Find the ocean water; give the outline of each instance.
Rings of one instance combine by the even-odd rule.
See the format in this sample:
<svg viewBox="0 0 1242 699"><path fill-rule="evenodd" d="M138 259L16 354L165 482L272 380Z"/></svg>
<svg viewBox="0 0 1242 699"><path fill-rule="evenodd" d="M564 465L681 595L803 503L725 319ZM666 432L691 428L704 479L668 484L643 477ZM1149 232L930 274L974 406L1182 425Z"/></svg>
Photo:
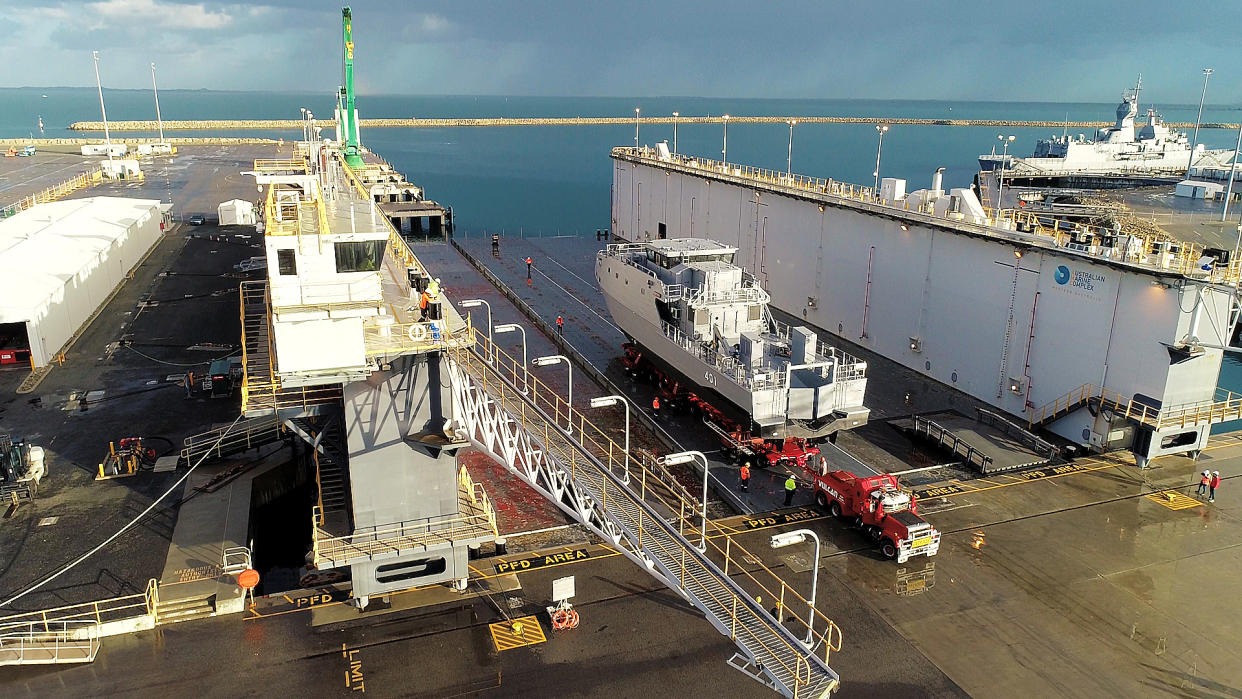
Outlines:
<svg viewBox="0 0 1242 699"><path fill-rule="evenodd" d="M362 142L385 157L435 199L453 207L459 231L465 234L500 232L516 235L588 234L608 225L611 146L634 144L633 125L608 126L393 129L363 129ZM850 100L765 100L702 98L587 98L432 96L363 96L357 101L362 117L629 116L639 106L644 115L805 115L1041 120L1113 120L1116 101L1088 104ZM977 155L991 151L1000 132L1018 137L1010 150L1025 155L1052 129L1010 129L896 125L884 138L880 175L906 178L910 190L927 187L934 169L945 166L945 185L966 186L977 170ZM793 169L800 173L859 183L871 183L878 137L872 124L799 124L794 132ZM332 94L255 93L161 90L161 110L165 119L297 118L301 106L327 118L333 105ZM66 130L72 121L100 119L97 91L88 88L0 89L0 137L38 136L37 119L42 116L47 137L84 135ZM789 134L786 124L731 124L728 130L729 160L780 170L785 169ZM680 152L719 159L723 140L722 125L679 125L677 137ZM110 120L154 119L151 91L105 90ZM1199 139L1210 147L1233 147L1235 132L1206 128ZM673 139L672 125L651 125L639 129L643 144ZM1159 106L1167 121L1194 121L1197 105ZM1242 115L1237 108L1207 107L1204 121L1237 121ZM295 132L218 132L214 135L299 136ZM206 132L169 132L173 135L200 136Z"/></svg>
<svg viewBox="0 0 1242 699"><path fill-rule="evenodd" d="M608 225L611 180L610 147L634 144L634 125L608 126L364 129L361 139L435 199L453 207L458 235L588 235ZM637 106L646 115L812 115L1032 120L1114 120L1118 93L1099 103L967 102L810 99L804 100L761 100L709 98L573 98L482 96L360 96L357 104L362 118L580 116L629 116ZM884 138L880 175L906 178L909 191L929 186L932 171L944 166L946 186L967 186L977 171L977 156L991 151L999 133L1017 136L1009 151L1028 156L1037 141L1056 130L894 125ZM878 135L871 124L799 124L794 130L793 169L798 173L858 183L871 183ZM160 108L165 119L298 118L300 106L327 118L332 113L332 94L261 93L161 90ZM0 137L38 136L37 121L41 115L47 137L82 137L66 128L76 120L99 120L98 94L90 88L0 88ZM785 124L732 124L728 129L729 160L779 170L786 168L789 131ZM110 120L154 119L154 104L150 91L104 90ZM723 140L722 125L680 125L676 131L679 151L719 159ZM1227 353L1219 384L1242 394L1242 355ZM1237 132L1205 128L1198 139L1209 148L1233 148ZM168 132L174 136L238 136L299 137L300 129L287 132ZM1242 121L1242 108L1207 105L1203 122ZM1167 121L1194 121L1198 105L1157 105ZM673 139L673 125L641 126L639 135L643 145ZM1218 432L1242 428L1241 422L1216 426Z"/></svg>

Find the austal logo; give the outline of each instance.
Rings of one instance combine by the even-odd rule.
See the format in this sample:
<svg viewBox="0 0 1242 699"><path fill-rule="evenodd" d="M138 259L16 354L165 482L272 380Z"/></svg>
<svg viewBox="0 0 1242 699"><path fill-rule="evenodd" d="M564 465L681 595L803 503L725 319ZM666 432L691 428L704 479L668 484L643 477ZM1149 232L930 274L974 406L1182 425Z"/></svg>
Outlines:
<svg viewBox="0 0 1242 699"><path fill-rule="evenodd" d="M1084 291L1095 291L1097 285L1105 281L1105 276L1098 273L1081 270L1072 270L1064 265L1059 265L1054 272L1054 280L1058 285L1065 286Z"/></svg>

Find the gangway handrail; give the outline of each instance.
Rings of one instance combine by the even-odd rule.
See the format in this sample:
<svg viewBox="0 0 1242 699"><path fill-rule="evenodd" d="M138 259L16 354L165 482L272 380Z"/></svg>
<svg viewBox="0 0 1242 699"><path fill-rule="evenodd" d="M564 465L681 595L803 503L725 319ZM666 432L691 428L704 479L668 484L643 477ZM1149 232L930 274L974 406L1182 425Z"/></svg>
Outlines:
<svg viewBox="0 0 1242 699"><path fill-rule="evenodd" d="M94 660L100 647L99 623L88 620L61 620L49 622L26 622L0 630L0 652L16 654L15 658L1 660L0 664L89 662ZM62 656L67 651L75 651L76 655ZM42 657L28 657L34 653L40 653Z"/></svg>
<svg viewBox="0 0 1242 699"><path fill-rule="evenodd" d="M158 581L151 579L143 592L51 608L11 614L0 618L0 634L7 629L32 623L43 624L78 621L100 624L143 616L155 616L158 603Z"/></svg>
<svg viewBox="0 0 1242 699"><path fill-rule="evenodd" d="M524 366L499 348L490 347L485 337L477 337L474 351L455 351L451 356L483 385L483 390L495 400L495 392L499 392L502 407L509 401L513 406L510 415L519 416L524 430L531 429L529 421L536 417L526 406L531 405L557 426L556 433L545 426L545 444L551 451L559 451L571 470L586 459L575 456L580 448L605 468L599 470L610 481L620 477L616 475L628 467L630 478L640 480L641 495L636 497L623 486L604 496L624 499L670 527L675 525L681 536L691 536L702 532L701 525L695 525L698 503L688 501L673 491L661 492L647 486L647 475L657 478L644 463L625 453L620 446L576 408L565 405L564 399L536 377L531 377L530 393L524 397L516 388L525 376ZM707 538L708 555L722 557L723 573L727 578L731 572L776 602L781 616L806 627L808 621L792 609L808 602L725 531ZM828 616L816 609L812 613L819 630L815 632L826 667L831 651L840 649L840 630ZM573 439L577 446L572 449L558 448L550 439L555 436L563 440ZM670 516L671 522L664 523L664 515L655 514L649 499L654 499ZM802 654L806 650L795 640L789 649ZM491 352L496 364L489 364L482 358ZM748 592L743 606L755 605ZM809 667L805 671L798 668L791 669L796 674L809 672ZM573 424L567 434L561 424ZM784 630L779 635L784 638L791 633ZM642 541L642 526L638 538ZM717 541L723 536L723 545Z"/></svg>

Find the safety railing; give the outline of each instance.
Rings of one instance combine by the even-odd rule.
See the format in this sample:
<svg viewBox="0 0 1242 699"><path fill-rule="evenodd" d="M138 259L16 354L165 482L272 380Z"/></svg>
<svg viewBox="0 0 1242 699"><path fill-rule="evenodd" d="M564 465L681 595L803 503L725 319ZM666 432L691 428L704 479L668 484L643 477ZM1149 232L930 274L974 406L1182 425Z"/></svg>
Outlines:
<svg viewBox="0 0 1242 699"><path fill-rule="evenodd" d="M312 516L314 537L313 550L316 564L327 568L343 566L360 559L370 560L379 555L430 547L456 542L497 536L497 522L494 508L483 488L471 479L465 468L461 466L458 477L458 513L399 522L377 527L361 528L346 536L333 536L319 527L323 519L319 505L313 508Z"/></svg>
<svg viewBox="0 0 1242 699"><path fill-rule="evenodd" d="M1057 452L1057 447L1017 425L993 411L979 408L977 412L979 422L996 428L1008 436L1025 445L1036 453L1049 459L1053 458Z"/></svg>
<svg viewBox="0 0 1242 699"><path fill-rule="evenodd" d="M159 595L159 585L155 579L151 579L143 592L77 604L14 614L0 617L0 633L7 633L10 629L27 627L32 624L48 628L52 625L67 622L85 622L93 624L102 624L144 616L156 617Z"/></svg>
<svg viewBox="0 0 1242 699"><path fill-rule="evenodd" d="M255 171L264 174L288 172L305 172L307 168L305 160L301 159L256 159L253 166Z"/></svg>
<svg viewBox="0 0 1242 699"><path fill-rule="evenodd" d="M545 449L569 468L571 481L579 472L601 484L600 505L607 510L610 500L628 504L630 512L637 512L637 521L630 521L637 533L637 545L662 545L660 537L646 535L664 527L643 517L641 503L656 508L685 539L697 539L707 528L706 555L749 595L751 600L741 601L727 586L705 591L723 611L735 637L750 633L751 643L769 644L774 637L785 647L766 649L795 676L807 680L810 669L804 656L807 648L785 641L780 633L761 638L739 621L738 609L766 598L777 607L776 620L797 635L811 630L814 651L828 664L832 652L841 649L841 631L827 615L811 607L808 601L729 534L699 520L700 502L689 500L661 484L661 479L646 463L625 452L619 444L575 407L569 406L559 392L530 373L523 364L479 335L473 350L457 349L450 355L526 432L541 436ZM663 552L673 564L673 574L684 583L689 570L684 546L664 547ZM586 451L616 477L627 473L630 487L618 487L599 474L596 466L578 453L577 447ZM525 392L515 390L519 386L529 386Z"/></svg>
<svg viewBox="0 0 1242 699"><path fill-rule="evenodd" d="M38 204L55 201L77 191L98 183L102 180L102 170L96 169L78 175L0 208L0 220L15 215Z"/></svg>
<svg viewBox="0 0 1242 699"><path fill-rule="evenodd" d="M1092 384L1085 384L1030 413L1029 424L1033 427L1061 417L1093 401L1098 401L1102 407L1121 417L1159 429L1170 427L1190 427L1242 419L1242 395L1218 388L1212 400L1195 402L1159 408Z"/></svg>
<svg viewBox="0 0 1242 699"><path fill-rule="evenodd" d="M613 149L613 156L649 162L657 167L682 169L692 173L707 173L724 178L763 184L774 188L832 196L864 204L880 206L931 219L942 225L953 225L1012 242L1042 242L1092 258L1114 260L1146 268L1199 277L1222 283L1238 283L1242 275L1242 260L1232 260L1227 264L1212 264L1209 269L1203 269L1199 262L1204 256L1204 246L1190 242L1172 240L1169 236L1125 234L1126 242L1134 241L1132 248L1123 248L1115 244L1122 231L1111 228L1054 219L1031 212L1007 209L987 211L983 220L969 220L960 212L911 209L909 199L890 201L883 199L874 188L815 177L728 163L678 154L663 158L655 148L618 147ZM1075 243L1089 237L1093 241L1113 241L1113 245Z"/></svg>
<svg viewBox="0 0 1242 699"><path fill-rule="evenodd" d="M979 470L986 473L993 462L993 458L985 454L947 429L935 422L925 417L916 415L913 420L913 429L915 433L924 435L927 439L948 450L956 456L960 456L966 464L973 466Z"/></svg>
<svg viewBox="0 0 1242 699"><path fill-rule="evenodd" d="M471 334L451 331L446 320L432 320L410 323L369 324L363 326L365 354L369 357L444 350L470 341Z"/></svg>
<svg viewBox="0 0 1242 699"><path fill-rule="evenodd" d="M739 303L758 304L766 304L770 302L770 296L763 289L753 286L745 286L738 288L708 291L696 288L689 293L688 304L693 307L699 307L712 304Z"/></svg>
<svg viewBox="0 0 1242 699"><path fill-rule="evenodd" d="M0 665L45 664L88 662L94 661L100 646L97 623L88 621L58 621L48 623L32 622L0 630Z"/></svg>

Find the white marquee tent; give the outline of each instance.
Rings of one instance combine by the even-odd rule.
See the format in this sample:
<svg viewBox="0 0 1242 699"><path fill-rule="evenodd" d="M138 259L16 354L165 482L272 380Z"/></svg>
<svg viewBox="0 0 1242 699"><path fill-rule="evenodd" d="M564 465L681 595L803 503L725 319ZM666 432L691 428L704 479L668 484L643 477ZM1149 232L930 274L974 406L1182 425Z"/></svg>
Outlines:
<svg viewBox="0 0 1242 699"><path fill-rule="evenodd" d="M112 197L93 197L41 204L0 222L0 258L5 272L0 273L0 323L24 323L34 365L45 366L157 242L163 231L160 201Z"/></svg>
<svg viewBox="0 0 1242 699"><path fill-rule="evenodd" d="M219 204L218 209L219 225L255 225L256 217L254 205L249 201L234 199Z"/></svg>

